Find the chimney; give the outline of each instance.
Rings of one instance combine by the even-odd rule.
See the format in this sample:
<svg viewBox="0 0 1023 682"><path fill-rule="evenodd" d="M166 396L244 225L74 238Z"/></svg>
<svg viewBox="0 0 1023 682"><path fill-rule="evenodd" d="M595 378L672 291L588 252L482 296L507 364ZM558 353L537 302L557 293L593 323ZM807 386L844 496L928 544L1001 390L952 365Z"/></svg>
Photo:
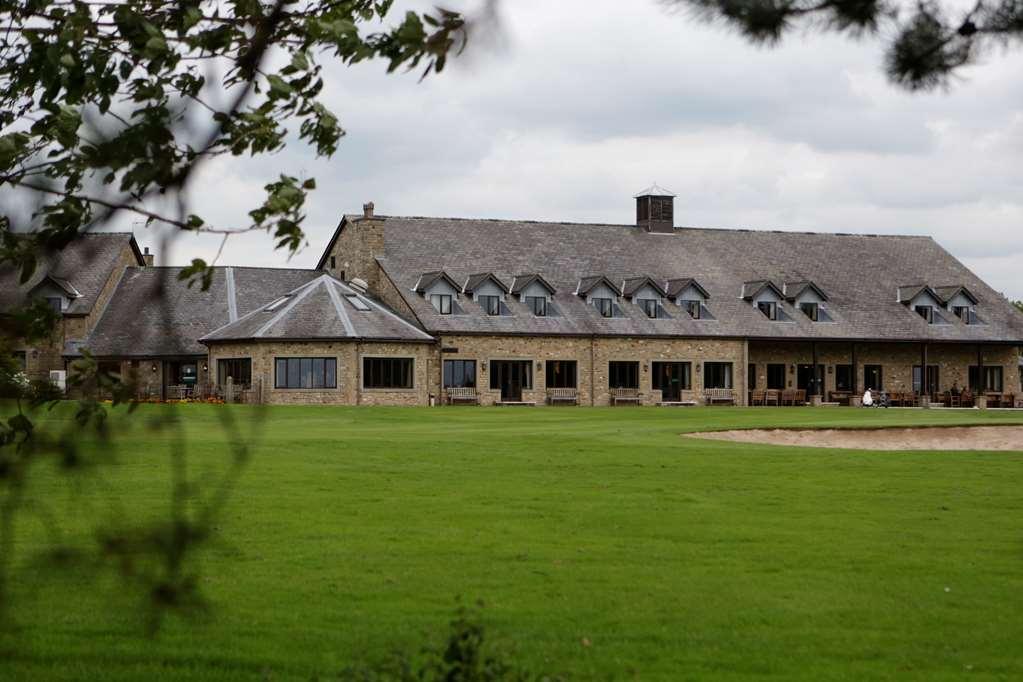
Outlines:
<svg viewBox="0 0 1023 682"><path fill-rule="evenodd" d="M655 184L644 190L635 196L636 202L636 221L637 227L653 233L674 233L673 206L675 194Z"/></svg>
<svg viewBox="0 0 1023 682"><path fill-rule="evenodd" d="M145 247L143 254L143 260L146 267L154 267L154 254L151 254L149 247Z"/></svg>
<svg viewBox="0 0 1023 682"><path fill-rule="evenodd" d="M363 208L364 212L363 215L363 219L373 219L375 206L373 202L369 202L364 204Z"/></svg>

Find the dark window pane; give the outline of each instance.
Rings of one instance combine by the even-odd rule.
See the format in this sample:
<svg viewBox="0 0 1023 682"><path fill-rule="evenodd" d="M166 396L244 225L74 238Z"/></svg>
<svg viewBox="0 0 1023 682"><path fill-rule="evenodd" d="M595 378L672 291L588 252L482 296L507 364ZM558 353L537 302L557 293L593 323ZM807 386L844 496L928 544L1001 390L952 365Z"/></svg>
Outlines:
<svg viewBox="0 0 1023 682"><path fill-rule="evenodd" d="M370 358L363 358L363 387L371 389L407 389L413 387L413 358Z"/></svg>
<svg viewBox="0 0 1023 682"><path fill-rule="evenodd" d="M782 390L786 388L786 364L769 364L767 367L767 389L776 390Z"/></svg>
<svg viewBox="0 0 1023 682"><path fill-rule="evenodd" d="M704 363L704 388L731 389L733 384L732 369L732 363L712 362Z"/></svg>
<svg viewBox="0 0 1023 682"><path fill-rule="evenodd" d="M639 384L638 376L639 374L639 363L628 361L613 361L609 363L609 388L622 388L639 389Z"/></svg>
<svg viewBox="0 0 1023 682"><path fill-rule="evenodd" d="M336 358L325 358L325 388L337 388L337 363Z"/></svg>
<svg viewBox="0 0 1023 682"><path fill-rule="evenodd" d="M755 364L749 364L747 377L748 387L751 390L755 390L757 387L757 373Z"/></svg>

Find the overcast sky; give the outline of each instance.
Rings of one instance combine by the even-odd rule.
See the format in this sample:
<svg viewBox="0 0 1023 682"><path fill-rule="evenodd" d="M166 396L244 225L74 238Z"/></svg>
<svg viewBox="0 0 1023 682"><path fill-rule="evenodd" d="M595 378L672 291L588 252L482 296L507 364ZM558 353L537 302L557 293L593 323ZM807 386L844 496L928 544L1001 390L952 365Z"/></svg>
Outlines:
<svg viewBox="0 0 1023 682"><path fill-rule="evenodd" d="M873 38L859 43L832 36L793 35L778 49L753 48L735 35L665 10L656 0L505 0L502 13L503 48L491 49L480 42L442 74L418 83L418 75L386 75L384 63L327 68L325 98L348 132L333 160L319 161L297 143L270 159L220 159L206 171L193 209L214 224L243 226L246 212L262 201L262 186L282 171L318 179L305 223L310 243L290 264L312 267L343 212L358 212L371 199L381 214L503 218L628 223L634 219L633 194L654 181L676 192L676 225L692 226L931 235L1000 291L1023 299L1023 65L1023 52L990 54L947 93L910 95L886 83L881 67L882 45ZM220 264L281 266L288 264L265 234L233 238ZM190 237L177 243L163 261L179 265L196 256L211 258L217 247L213 238ZM141 227L135 231L143 245L156 243ZM397 3L394 22L410 3Z"/></svg>

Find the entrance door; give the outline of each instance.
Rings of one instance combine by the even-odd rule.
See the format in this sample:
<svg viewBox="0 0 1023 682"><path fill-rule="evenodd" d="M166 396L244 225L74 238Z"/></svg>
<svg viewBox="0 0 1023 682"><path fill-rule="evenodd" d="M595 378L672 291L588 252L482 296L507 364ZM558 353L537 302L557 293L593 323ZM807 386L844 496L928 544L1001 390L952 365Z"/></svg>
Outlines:
<svg viewBox="0 0 1023 682"><path fill-rule="evenodd" d="M681 391L690 389L690 378L689 371L690 363L678 362L652 362L652 389L661 391L662 402L681 402Z"/></svg>
<svg viewBox="0 0 1023 682"><path fill-rule="evenodd" d="M801 390L806 390L808 395L814 394L812 389L814 381L813 372L813 366L809 364L800 364L797 369L797 388ZM816 394L820 395L823 394L824 378L824 365L818 365L817 370L817 375Z"/></svg>
<svg viewBox="0 0 1023 682"><path fill-rule="evenodd" d="M532 389L532 362L517 360L494 360L490 362L491 367L490 386L492 390L501 390L501 402L522 402L522 391Z"/></svg>

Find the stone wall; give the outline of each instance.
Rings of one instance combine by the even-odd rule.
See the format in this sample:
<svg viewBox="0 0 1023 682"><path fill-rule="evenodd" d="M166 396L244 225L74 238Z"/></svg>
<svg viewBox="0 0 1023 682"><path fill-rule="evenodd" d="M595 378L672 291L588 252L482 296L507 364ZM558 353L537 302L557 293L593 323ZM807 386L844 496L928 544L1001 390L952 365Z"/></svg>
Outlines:
<svg viewBox="0 0 1023 682"><path fill-rule="evenodd" d="M432 344L340 341L233 342L211 344L210 349L210 376L215 383L217 360L231 358L251 358L254 395L261 394L262 402L270 404L303 404L426 405L429 397L428 374L436 350ZM277 389L274 384L274 360L280 357L331 357L337 360L337 387L332 389ZM367 389L362 387L361 373L362 359L367 356L408 357L414 358L413 389Z"/></svg>
<svg viewBox="0 0 1023 682"><path fill-rule="evenodd" d="M869 343L857 343L856 348L856 383L858 391L864 391L864 366L869 365L882 365L884 389L888 391L910 391L913 387L913 367L921 364L921 344ZM784 343L750 342L750 363L756 363L758 388L767 388L767 364L786 364L787 388L795 388L797 375L795 365L812 363L811 345L806 342ZM928 365L936 365L939 369L939 392L947 391L956 385L962 389L968 386L968 367L977 365L977 351L975 345L945 344L930 344L928 348ZM988 346L983 348L983 359L985 366L1003 366L1003 392L1018 395L1022 392L1018 367L1019 349L1009 346ZM818 363L825 365L824 392L835 391L835 366L851 364L852 345L848 343L817 343Z"/></svg>
<svg viewBox="0 0 1023 682"><path fill-rule="evenodd" d="M83 340L96 325L116 287L126 267L138 264L134 251L129 244L124 243L115 265L107 275L107 279L96 300L92 309L87 315L67 316L62 317L52 338L48 340L31 344L15 344L15 350L24 351L26 356L26 373L31 379L48 380L50 370L64 370L63 354L66 343L73 340Z"/></svg>
<svg viewBox="0 0 1023 682"><path fill-rule="evenodd" d="M577 364L577 388L580 404L591 405L608 405L610 401L608 363L617 360L638 361L640 365L639 381L643 404L655 404L661 400L660 392L652 388L651 363L657 361L679 361L692 363L692 389L699 400L703 395L703 367L705 362L731 362L733 366L733 385L740 404L745 398L745 383L744 342L736 340L686 339L560 337L529 337L446 335L441 337L441 352L431 377L430 392L441 396L442 364L443 360L472 359L477 361L477 388L482 404L493 404L500 401L500 390L490 388L489 360L533 360L533 389L523 391L523 401L544 404L546 400L545 364L547 360L574 360Z"/></svg>

